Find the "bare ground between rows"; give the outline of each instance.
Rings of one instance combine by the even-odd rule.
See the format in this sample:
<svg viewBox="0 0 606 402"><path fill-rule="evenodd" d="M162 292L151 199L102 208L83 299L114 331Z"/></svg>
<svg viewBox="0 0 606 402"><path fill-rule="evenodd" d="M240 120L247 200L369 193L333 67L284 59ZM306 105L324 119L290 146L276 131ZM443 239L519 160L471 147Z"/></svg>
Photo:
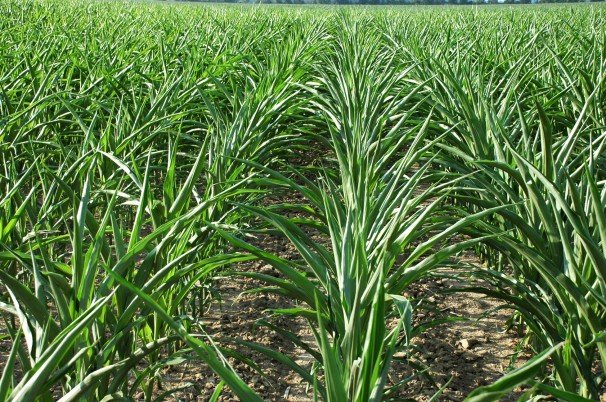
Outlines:
<svg viewBox="0 0 606 402"><path fill-rule="evenodd" d="M484 317L485 313L499 305L498 301L468 293L444 294L444 290L461 285L450 279L425 280L410 288L406 295L414 299L425 298L434 303L438 311L470 318L471 321L445 324L430 329L415 340L421 351L421 359L430 367L432 376L439 387L450 381L439 400L450 401L461 401L473 388L492 382L506 372L519 340L514 333L504 331L503 326L510 312L502 310ZM258 282L248 278L226 278L219 281L218 286L223 298L222 304L215 303L206 319L209 334L219 337L231 337L261 344L287 354L303 367L310 368L312 361L311 356L266 328L256 325L257 319L270 317L270 309L292 306L290 301L276 295L258 294L241 295L242 291L259 286ZM239 352L252 358L268 377L263 377L243 364L232 361L233 365L245 381L267 401L312 401L311 388L296 374L284 366L263 355L239 347ZM163 375L163 389L181 387L188 383L194 384L175 395L170 399L185 401L207 401L220 380L203 364L192 360L184 364L170 367ZM413 380L401 390L399 397L403 400L428 401L437 389L426 379L420 377ZM305 322L280 318L272 322L292 331L307 341L313 340ZM402 364L395 363L390 375L393 381L410 374L410 369ZM243 268L265 273L274 273L270 267L257 262ZM0 362L5 362L11 343L4 339L0 344ZM219 400L226 401L238 400L226 390ZM416 321L427 318L417 313ZM505 400L515 400L513 395Z"/></svg>
<svg viewBox="0 0 606 402"><path fill-rule="evenodd" d="M466 322L450 323L432 328L418 337L414 342L419 346L421 360L430 368L430 372L439 387L450 381L439 400L450 401L461 401L473 388L490 383L504 374L508 369L519 341L515 334L505 331L503 326L509 315L508 311L502 311L484 317L485 313L499 305L498 301L467 293L443 295L442 290L460 285L450 280L425 281L412 287L408 293L412 296L430 298L439 310L472 319ZM207 324L211 335L238 338L273 348L288 355L299 364L306 368L311 368L312 357L266 328L256 325L256 320L270 316L268 309L292 306L288 300L274 295L257 294L240 296L241 291L260 285L251 279L222 280L219 286L224 298L222 308L216 306L210 313ZM266 379L240 363L232 362L242 378L267 401L311 401L313 396L310 387L296 374L284 366L263 355L240 348L240 352L252 358L266 374ZM189 382L196 384L187 391L175 395L175 400L208 400L219 380L202 364L198 365L190 363L176 367L164 377L165 385L170 388ZM400 391L399 396L402 400L428 401L437 390L427 379L418 376ZM305 322L280 318L276 324L295 333L305 340L312 340ZM390 376L393 382L412 373L406 365L395 363ZM226 401L237 400L228 391L219 400ZM259 266L260 271L265 271L268 267ZM507 400L515 400L515 395L511 395ZM417 315L416 320L425 319Z"/></svg>
<svg viewBox="0 0 606 402"><path fill-rule="evenodd" d="M447 293L446 290L465 285L453 278L428 278L413 285L405 294L409 299L432 305L432 309L415 312L415 323L448 316L465 317L467 321L451 322L431 328L414 340L419 349L418 360L428 367L431 379L420 376L414 378L397 393L397 400L429 401L439 388L447 384L438 400L449 401L460 401L474 389L492 382L511 369L512 360L520 340L515 333L506 331L504 326L512 311L497 308L502 304L497 300L470 293ZM231 277L218 280L217 285L223 302L213 304L205 321L209 334L218 338L232 338L257 343L284 353L309 371L314 360L308 353L268 329L257 324L258 319L265 319L296 334L303 340L313 344L313 338L306 322L301 319L289 319L273 315L271 309L295 307L292 300L272 294L245 292L264 284L250 278ZM268 401L311 401L313 397L312 387L297 374L266 356L238 346L238 351L257 363L267 377L260 375L242 363L229 359L246 383ZM220 380L202 364L198 365L190 363L172 368L164 377L167 388L194 383L187 391L175 394L174 400L193 401L207 401ZM272 237L258 240L265 249L287 259L299 259L296 250L285 239ZM238 270L280 276L272 267L261 262L250 262L239 266ZM395 383L413 373L408 365L395 361L390 372L390 383ZM238 400L226 389L218 400L225 401ZM516 392L503 400L516 400ZM519 365L525 358L519 358L515 364ZM473 256L464 257L469 261Z"/></svg>

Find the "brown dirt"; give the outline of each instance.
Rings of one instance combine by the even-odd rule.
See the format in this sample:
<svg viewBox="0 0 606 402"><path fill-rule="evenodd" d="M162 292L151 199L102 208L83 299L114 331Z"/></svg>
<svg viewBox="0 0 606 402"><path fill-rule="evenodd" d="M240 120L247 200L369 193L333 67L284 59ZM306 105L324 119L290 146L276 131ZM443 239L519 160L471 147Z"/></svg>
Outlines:
<svg viewBox="0 0 606 402"><path fill-rule="evenodd" d="M420 335L415 341L419 348L419 361L430 367L432 377L439 388L450 380L439 401L460 401L472 390L478 386L487 384L495 380L507 371L520 339L513 333L504 331L503 325L511 312L501 310L481 318L484 313L498 306L498 301L467 293L443 294L444 289L460 285L451 279L436 279L416 284L406 295L417 300L424 299L435 305L435 310L448 314L470 318L470 321L442 324ZM313 341L305 321L271 317L270 309L292 306L292 302L276 295L260 294L239 295L244 290L261 285L257 281L247 278L225 278L218 281L218 287L223 299L222 303L215 303L205 321L209 334L224 338L236 338L270 347L288 355L305 368L311 369L312 357L300 348L294 346L267 328L256 325L257 319L268 318L273 322L292 331L307 341ZM245 381L267 401L287 401L300 402L313 400L311 388L299 376L286 367L259 353L238 346L238 351L251 358L266 374L266 379L244 364L229 359ZM168 389L192 385L174 395L170 400L191 401L207 401L220 380L202 363L192 360L183 364L167 368L163 374L163 388ZM427 378L417 377L400 390L398 400L428 401L437 389ZM392 371L392 381L412 374L405 364L395 362ZM264 273L274 273L270 266L257 262L249 264L246 269ZM0 342L0 362L6 360L10 347L10 340L5 339ZM220 401L237 401L226 388ZM428 312L416 313L415 321L419 322L428 319Z"/></svg>
<svg viewBox="0 0 606 402"><path fill-rule="evenodd" d="M416 310L415 323L448 316L466 317L468 321L446 323L429 329L414 340L419 349L417 360L430 368L430 378L418 376L398 391L395 400L427 401L443 386L448 383L438 401L460 401L478 386L489 384L507 372L520 340L515 333L506 331L503 326L511 314L507 309L486 314L501 304L496 300L469 293L444 293L446 289L462 286L457 280L446 278L430 278L412 286L405 296L433 308ZM231 278L220 279L217 285L224 302L214 304L206 321L208 332L218 337L237 338L267 346L286 354L309 371L313 360L309 354L266 328L256 325L257 320L263 318L291 331L313 345L313 339L305 321L272 317L271 309L293 307L292 301L276 295L258 293L241 295L242 292L263 285L251 278ZM238 351L251 358L267 374L266 379L243 364L230 360L243 379L267 401L311 401L313 396L311 386L286 367L259 353L239 347ZM172 369L170 375L165 376L166 386L170 388L189 382L195 384L186 391L176 394L173 400L188 401L207 401L220 380L203 366L189 363ZM266 238L261 241L265 249L288 259L296 258L296 252L286 240L277 238ZM394 383L413 373L407 365L396 361L391 369L390 382ZM271 267L260 262L252 262L238 268L243 271L279 275ZM219 401L237 401L226 388ZM503 401L516 400L515 393Z"/></svg>
<svg viewBox="0 0 606 402"><path fill-rule="evenodd" d="M442 289L456 284L449 280L419 283L410 293L420 297L431 298L439 310L470 318L470 321L444 324L433 328L420 335L415 341L420 350L419 360L431 368L430 373L437 386L441 387L450 380L439 400L448 401L461 401L473 388L493 382L507 371L519 340L515 334L504 331L502 326L508 317L508 312L502 310L476 321L488 310L498 306L498 302L475 294L461 293L444 296L438 292ZM288 301L278 296L261 294L238 296L241 291L259 285L250 279L221 280L219 286L224 298L223 307L216 306L208 319L209 332L224 337L238 337L246 341L257 342L287 354L300 364L310 369L312 360L310 355L286 341L266 328L255 325L257 319L270 317L269 309L289 306ZM312 401L311 388L294 372L263 355L240 348L240 352L252 358L267 374L267 378L262 377L243 364L232 362L244 380L267 401ZM202 365L189 363L174 367L164 378L168 387L175 387L187 382L195 383L188 391L177 394L174 400L202 401L208 400L219 380ZM419 377L414 379L398 393L399 400L428 401L438 390L427 378ZM309 341L312 337L304 322L281 318L274 322L296 333ZM410 369L403 364L394 362L392 382L411 374ZM221 401L237 401L227 390ZM415 316L416 321L425 319L422 312ZM260 271L267 271L267 267L259 266ZM504 400L514 400L515 394Z"/></svg>

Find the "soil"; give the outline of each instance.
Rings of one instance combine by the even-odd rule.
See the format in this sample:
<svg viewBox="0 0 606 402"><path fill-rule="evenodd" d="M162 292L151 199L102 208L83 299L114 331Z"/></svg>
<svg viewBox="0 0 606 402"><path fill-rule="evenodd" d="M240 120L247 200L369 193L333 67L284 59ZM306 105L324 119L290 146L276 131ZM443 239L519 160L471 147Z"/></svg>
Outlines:
<svg viewBox="0 0 606 402"><path fill-rule="evenodd" d="M461 401L475 388L493 382L512 368L524 362L528 356L516 354L521 340L515 332L506 330L503 326L511 316L511 310L499 309L501 302L470 293L446 293L447 289L461 287L463 283L447 277L425 279L410 288L405 296L432 307L417 310L414 319L416 323L449 316L469 319L465 321L450 322L430 328L414 340L419 349L418 362L430 368L426 376L416 376L400 389L394 400L427 402L443 387L437 401ZM270 347L284 353L306 369L311 370L313 359L311 355L267 328L257 325L258 319L265 319L291 331L312 345L313 338L305 320L272 317L271 309L294 307L292 301L272 294L244 292L262 285L256 280L240 277L221 278L217 283L222 299L221 303L214 303L206 320L206 327L210 334L220 338L236 338ZM299 375L268 357L243 347L238 347L238 351L256 362L266 375L262 376L246 365L229 359L243 379L267 401L287 401L300 402L313 400L313 389ZM172 400L187 401L208 401L220 380L202 365L188 363L171 368L164 376L166 388L180 387L187 383L193 384L185 390L174 395ZM297 258L296 252L285 239L266 238L261 241L266 249L288 259ZM389 382L394 383L414 373L407 364L394 361ZM279 275L272 267L260 262L252 262L239 267L242 271ZM236 401L238 400L225 388L218 401ZM514 392L502 401L516 401L520 392Z"/></svg>
<svg viewBox="0 0 606 402"><path fill-rule="evenodd" d="M439 310L470 318L470 321L444 324L433 328L420 335L415 341L420 350L420 360L430 367L434 385L428 378L418 377L412 380L399 393L398 400L428 401L444 384L448 383L438 400L449 401L460 401L476 387L488 384L502 376L508 369L520 341L516 334L504 330L502 326L509 317L510 312L503 310L483 317L485 312L498 306L498 301L467 293L458 293L445 296L437 292L442 289L459 284L446 280L418 284L410 291L420 297L432 298ZM274 295L259 294L238 296L241 291L260 285L252 279L223 279L219 286L225 300L211 312L208 322L209 332L218 336L238 338L270 347L288 355L300 365L311 369L312 357L304 351L285 340L267 328L256 325L258 318L271 319L269 309L287 307L289 301ZM239 349L240 352L250 357L260 366L268 377L264 378L244 364L231 362L244 380L267 401L312 401L312 389L300 377L286 367L259 353ZM166 388L178 387L188 382L195 384L184 392L177 393L173 400L207 401L220 380L202 365L188 363L180 366L174 366L164 376ZM307 340L311 340L311 334L305 322L281 318L273 321ZM410 369L403 364L395 363L392 376L403 377L410 375ZM237 401L228 391L224 389L224 396L220 396L219 401ZM504 401L517 401L516 392ZM267 271L267 267L259 266L260 271ZM419 320L424 318L417 315L414 319ZM519 364L524 360L523 356L518 359Z"/></svg>

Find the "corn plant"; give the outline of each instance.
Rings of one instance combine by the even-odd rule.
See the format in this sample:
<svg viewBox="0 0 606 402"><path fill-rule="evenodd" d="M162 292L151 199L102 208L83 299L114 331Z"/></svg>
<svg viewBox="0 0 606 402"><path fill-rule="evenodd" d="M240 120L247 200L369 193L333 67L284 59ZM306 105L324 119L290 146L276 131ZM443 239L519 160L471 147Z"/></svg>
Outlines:
<svg viewBox="0 0 606 402"><path fill-rule="evenodd" d="M519 76L528 62L521 61L507 69L508 85L484 84L496 99L471 94L468 90L476 76L446 68L436 78L436 98L441 110L454 110L454 103L462 110L456 114L444 114L445 121L464 116L463 125L458 120L451 139L439 146L452 156L443 162L448 170L471 175L466 180L471 191L463 191L454 198L465 209L475 211L502 205L511 205L469 233L472 237L503 233L486 241L488 248L479 250L489 265L475 274L491 283L494 288L476 287L471 289L505 300L517 309L532 335L537 350L545 350L567 340L567 345L552 355L554 369L552 379L559 389L583 396L597 398L604 379L591 370L597 360L604 364L603 334L604 291L604 190L599 177L603 177L601 150L605 139L593 125L603 122L601 107L604 75L601 70L594 71L594 77L584 74L579 86L566 95L556 89L545 94L545 105L535 96L530 74ZM558 55L552 54L553 65L565 72L562 85L568 86L573 72ZM576 116L562 116L554 110L556 105L565 101ZM554 80L560 77L552 72Z"/></svg>
<svg viewBox="0 0 606 402"><path fill-rule="evenodd" d="M300 345L318 359L323 369L324 383L313 377L316 391L324 400L381 400L395 394L398 384L392 388L387 383L387 376L394 353L399 350L410 352L411 340L420 329L412 326L412 305L402 294L408 285L447 261L449 257L475 243L476 239L445 245L457 232L488 212L484 212L457 223L450 222L440 211L442 185L434 185L419 193L429 165L424 159L432 143L425 141L429 120L415 120L414 113L424 104L417 94L422 85L406 80L408 72L398 72L393 67L392 56L371 36L363 40L357 23L343 19L345 34L337 39L334 57L323 61L318 86L310 89L314 97L313 105L324 114L329 131L327 141L336 158L335 168L327 166L319 186L302 176L303 185L272 170L267 186L279 186L302 193L318 220L311 225L327 236L327 244L323 244L288 218L262 208L241 206L268 222L290 240L301 256L302 262L293 264L228 234L224 234L232 243L267 261L284 275L285 279L260 274L246 273L271 285L268 289L290 297L306 305L276 313L306 318L311 325L319 353L311 346L299 341ZM289 365L309 380L309 374L289 360ZM396 325L388 330L387 323L393 319ZM291 339L297 337L279 329ZM422 237L432 231L428 240Z"/></svg>

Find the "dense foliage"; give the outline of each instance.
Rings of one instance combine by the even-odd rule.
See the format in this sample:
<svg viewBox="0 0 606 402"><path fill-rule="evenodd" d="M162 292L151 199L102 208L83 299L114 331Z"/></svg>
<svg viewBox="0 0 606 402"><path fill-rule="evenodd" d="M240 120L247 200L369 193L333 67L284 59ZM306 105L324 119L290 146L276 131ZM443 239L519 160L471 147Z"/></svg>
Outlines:
<svg viewBox="0 0 606 402"><path fill-rule="evenodd" d="M399 385L387 380L395 353L413 362L415 338L432 323L413 321L415 302L402 296L410 285L443 269L467 281L466 291L491 295L513 310L534 358L493 385L474 391L469 400L496 400L519 384L528 384L527 399L544 394L571 401L596 400L603 391L606 356L606 8L598 6L513 8L262 8L114 2L0 1L0 336L13 346L2 362L0 400L132 400L141 392L147 400L167 398L173 390L159 391L163 366L201 358L242 401L261 400L226 362L238 354L217 344L206 334L203 317L213 293L213 276L234 274L247 261L259 259L274 267L275 275L241 271L269 285L261 290L290 297L299 307L273 313L306 320L314 336L307 343L280 326L273 329L309 351L315 360L311 371L274 351L265 350L309 381L318 399L337 402L390 400ZM251 240L263 234L288 238L301 258L287 260ZM267 203L267 196L295 193L301 202ZM472 250L484 263L461 262L459 253Z"/></svg>
<svg viewBox="0 0 606 402"><path fill-rule="evenodd" d="M521 4L566 3L593 2L603 2L603 0L221 0L222 3L237 3L260 4L328 4L351 5L474 5L497 4ZM215 3L218 1L212 0L170 0L173 1Z"/></svg>

